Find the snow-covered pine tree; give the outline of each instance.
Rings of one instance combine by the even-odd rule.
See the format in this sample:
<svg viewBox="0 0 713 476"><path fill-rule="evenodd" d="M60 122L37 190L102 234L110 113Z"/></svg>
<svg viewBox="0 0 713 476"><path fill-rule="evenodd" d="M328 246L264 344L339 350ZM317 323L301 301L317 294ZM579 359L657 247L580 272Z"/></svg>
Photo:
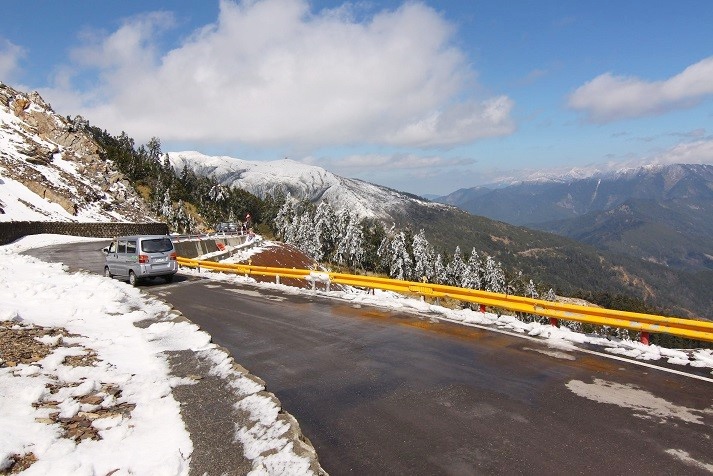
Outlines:
<svg viewBox="0 0 713 476"><path fill-rule="evenodd" d="M180 233L188 234L191 233L195 225L194 221L188 214L186 210L184 202L181 200L179 200L175 214L173 216L172 224L172 228L176 230Z"/></svg>
<svg viewBox="0 0 713 476"><path fill-rule="evenodd" d="M532 279L530 279L528 283L525 286L525 291L526 297L536 299L539 297L539 293L537 292L536 287Z"/></svg>
<svg viewBox="0 0 713 476"><path fill-rule="evenodd" d="M215 202L219 202L225 200L225 192L223 187L219 184L214 184L210 189L208 193L208 197L211 201Z"/></svg>
<svg viewBox="0 0 713 476"><path fill-rule="evenodd" d="M412 246L414 261L414 277L420 281L425 277L427 281L432 281L434 277L434 267L435 253L433 248L426 238L424 230L422 228L413 238Z"/></svg>
<svg viewBox="0 0 713 476"><path fill-rule="evenodd" d="M295 216L295 201L288 192L283 204L278 211L275 217L274 222L277 235L285 241L287 241L286 236L290 227L294 222Z"/></svg>
<svg viewBox="0 0 713 476"><path fill-rule="evenodd" d="M395 235L390 245L391 264L390 269L390 276L395 279L406 280L411 278L413 271L413 263L411 257L408 252L406 244L406 240L404 232L400 232Z"/></svg>
<svg viewBox="0 0 713 476"><path fill-rule="evenodd" d="M506 282L504 273L500 264L494 260L491 256L487 256L485 261L484 272L484 286L487 291L499 293L504 293L506 289L505 288Z"/></svg>
<svg viewBox="0 0 713 476"><path fill-rule="evenodd" d="M294 240L292 243L303 251L317 260L321 260L321 244L317 236L313 221L313 218L309 210L305 210L297 219L294 229Z"/></svg>
<svg viewBox="0 0 713 476"><path fill-rule="evenodd" d="M321 259L332 259L335 251L337 233L336 220L336 214L330 205L325 200L319 203L315 213L314 220L315 234L321 245Z"/></svg>
<svg viewBox="0 0 713 476"><path fill-rule="evenodd" d="M346 263L350 266L355 269L362 264L365 252L364 249L364 240L362 228L357 215L350 213L344 236L339 244L340 251L339 254L345 257Z"/></svg>
<svg viewBox="0 0 713 476"><path fill-rule="evenodd" d="M483 283L483 272L481 260L475 248L473 248L466 264L462 282L462 287L472 289L478 290L482 289Z"/></svg>
<svg viewBox="0 0 713 476"><path fill-rule="evenodd" d="M443 256L439 253L436 257L434 261L434 270L433 272L435 283L440 284L447 284L448 275L446 266L444 265Z"/></svg>
<svg viewBox="0 0 713 476"><path fill-rule="evenodd" d="M174 210L171 199L170 192L168 189L164 192L162 203L159 212L165 217L168 222L172 221L174 217Z"/></svg>
<svg viewBox="0 0 713 476"><path fill-rule="evenodd" d="M377 250L377 255L379 259L380 265L381 268L390 272L391 262L391 245L392 237L387 233L382 240Z"/></svg>
<svg viewBox="0 0 713 476"><path fill-rule="evenodd" d="M453 257L446 267L447 281L449 285L461 287L466 266L463 260L461 249L457 245Z"/></svg>
<svg viewBox="0 0 713 476"><path fill-rule="evenodd" d="M551 288L550 287L544 298L546 301L555 302L556 300L556 295L553 289Z"/></svg>

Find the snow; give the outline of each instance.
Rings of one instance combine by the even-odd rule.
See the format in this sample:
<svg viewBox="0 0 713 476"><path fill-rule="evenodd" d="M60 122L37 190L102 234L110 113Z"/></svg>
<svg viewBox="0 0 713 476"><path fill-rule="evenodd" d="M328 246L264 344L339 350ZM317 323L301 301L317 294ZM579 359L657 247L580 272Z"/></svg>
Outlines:
<svg viewBox="0 0 713 476"><path fill-rule="evenodd" d="M0 221L52 221L79 222L132 221L139 206L130 187L119 181L110 184L102 171L81 170L92 156L76 150L71 151L38 133L39 128L15 115L8 106L0 104L0 211ZM56 114L45 104L38 104L32 99L26 112L32 112L45 119L45 124L53 123L61 132L66 126L61 117ZM44 151L58 151L51 155L51 160L45 164L29 161L35 150ZM66 200L67 210L51 199L54 193L48 193L45 199L45 188L51 189ZM21 182L23 176L38 189L37 194ZM154 220L147 213L141 210L141 220ZM78 210L72 210L72 205L78 205ZM73 138L79 139L78 132Z"/></svg>
<svg viewBox="0 0 713 476"><path fill-rule="evenodd" d="M39 234L0 248L0 321L10 322L14 331L43 328L65 329L66 335L43 335L37 340L46 346L47 355L33 362L7 362L0 372L0 471L7 469L17 457L32 453L37 460L22 474L138 474L167 475L188 474L193 444L180 413L180 406L171 393L174 386L192 384L191 380L171 376L166 351L193 350L214 364L209 372L226 379L234 394L236 403L246 414L251 429L236 427L235 431L256 474L274 474L278 469L287 474L311 474L308 460L297 455L286 437L289 427L278 415L279 407L264 391L264 387L238 369L229 355L212 343L209 335L187 320L176 320L168 305L122 282L86 273L67 273L63 265L46 263L17 253L27 249L57 243L82 241L82 238ZM101 439L74 439L64 434L61 418L89 419L91 428ZM73 365L66 358L95 358L93 365ZM134 325L140 321L152 323L147 327ZM109 388L120 388L120 393L110 392Z"/></svg>
<svg viewBox="0 0 713 476"><path fill-rule="evenodd" d="M168 152L170 162L178 173L185 166L202 176L213 176L224 185L240 188L260 197L280 191L285 193L289 192L293 197L313 202L326 201L336 210L348 209L360 217L373 217L390 219L390 213L397 210L403 210L407 203L417 202L421 205L438 208L448 207L447 205L417 199L411 196L383 187L358 180L341 177L316 166L305 164L289 159L270 161L251 161L225 156L208 156L194 151Z"/></svg>
<svg viewBox="0 0 713 476"><path fill-rule="evenodd" d="M235 408L248 416L249 425L235 428L235 438L244 445L245 456L253 463L253 474L312 474L307 458L297 455L287 436L291 430L274 397L264 392L263 384L241 370L228 354L210 342L210 336L188 321L174 319L169 306L119 281L85 273L68 273L62 264L50 264L17 253L27 249L56 243L92 240L60 235L36 235L0 248L0 321L11 321L13 329L64 328L66 335L45 335L37 339L50 351L38 361L0 368L0 471L7 468L16 456L32 453L38 460L23 474L188 474L193 444L171 391L175 386L193 384L189 379L171 376L166 351L191 350L212 363L210 374L226 379L235 396ZM317 294L351 303L354 307L373 306L414 313L421 317L498 330L546 343L548 347L537 351L555 358L572 360L572 351L583 351L581 344L599 346L613 355L647 361L665 360L671 364L713 369L713 349L685 351L588 335L537 323L524 323L513 317L463 309L455 310L391 292L375 290L374 294L352 288L329 292L297 288L273 283L258 283L250 277L185 269L181 272L238 284L247 283L292 294ZM84 439L77 442L65 436L57 418L86 418L93 415L90 425L102 439ZM594 386L573 381L571 390L589 398L601 399L599 386L612 387L610 382L595 382ZM663 404L631 388L617 387L622 395L636 395L642 409L661 409ZM66 358L88 358L94 354L94 365L71 365ZM245 257L275 245L267 241L245 252ZM699 417L675 408L677 417L697 422ZM120 405L132 405L130 411L99 414L102 410L117 409ZM86 403L82 398L99 397L98 401ZM324 281L324 273L314 274L317 281ZM147 327L134 325L140 321L152 323ZM113 386L121 389L120 393L107 391Z"/></svg>

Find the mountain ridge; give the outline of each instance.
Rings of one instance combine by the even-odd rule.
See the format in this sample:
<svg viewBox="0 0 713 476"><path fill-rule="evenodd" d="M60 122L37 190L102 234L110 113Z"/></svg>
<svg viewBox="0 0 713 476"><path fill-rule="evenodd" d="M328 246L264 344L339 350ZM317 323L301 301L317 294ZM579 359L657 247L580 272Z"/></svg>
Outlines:
<svg viewBox="0 0 713 476"><path fill-rule="evenodd" d="M479 188L460 190L440 199L475 214L480 214L497 220L559 234L596 247L601 250L619 253L676 268L694 271L713 268L713 188L713 166L702 164L672 164L647 166L574 181L561 180L524 182L495 190Z"/></svg>
<svg viewBox="0 0 713 476"><path fill-rule="evenodd" d="M213 176L223 185L241 188L261 198L278 192L289 193L294 197L312 202L327 200L334 208L348 208L363 218L381 218L395 220L394 210L405 205L408 201L417 200L421 205L440 209L448 206L409 194L356 179L341 177L317 166L303 164L290 159L283 159L266 162L251 161L225 156L212 157L195 151L182 152L168 152L170 162L178 173L185 165L199 175ZM372 197L367 203L361 199L361 195Z"/></svg>

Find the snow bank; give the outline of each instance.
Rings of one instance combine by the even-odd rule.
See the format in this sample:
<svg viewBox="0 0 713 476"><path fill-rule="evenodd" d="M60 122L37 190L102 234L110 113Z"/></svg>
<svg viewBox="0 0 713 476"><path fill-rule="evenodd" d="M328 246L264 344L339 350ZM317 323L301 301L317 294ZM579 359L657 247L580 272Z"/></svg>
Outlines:
<svg viewBox="0 0 713 476"><path fill-rule="evenodd" d="M0 248L0 340L8 345L0 366L0 472L8 469L19 460L31 463L22 474L134 474L173 475L188 474L193 444L171 390L176 386L194 384L194 380L172 377L166 351L192 350L211 365L210 373L226 380L248 427L235 427L236 440L241 442L255 474L314 474L315 451L294 436L299 425L282 412L275 397L264 391L264 385L238 366L229 354L210 342L212 338L189 321L176 318L167 305L122 282L87 273L66 273L62 264L50 264L17 253L33 247L83 240L75 237L35 235ZM21 353L14 354L12 343L24 339Z"/></svg>

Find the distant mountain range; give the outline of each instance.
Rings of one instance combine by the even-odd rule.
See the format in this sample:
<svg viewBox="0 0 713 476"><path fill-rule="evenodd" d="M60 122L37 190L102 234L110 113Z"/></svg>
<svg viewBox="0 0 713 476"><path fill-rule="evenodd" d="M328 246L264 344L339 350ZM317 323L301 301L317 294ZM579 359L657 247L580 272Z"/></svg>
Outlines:
<svg viewBox="0 0 713 476"><path fill-rule="evenodd" d="M713 269L713 165L676 164L672 165L649 166L580 179L556 179L529 181L495 189L481 187L459 190L438 200L458 207L471 213L514 224L556 233L594 246L601 250L624 254L674 268L697 271Z"/></svg>

